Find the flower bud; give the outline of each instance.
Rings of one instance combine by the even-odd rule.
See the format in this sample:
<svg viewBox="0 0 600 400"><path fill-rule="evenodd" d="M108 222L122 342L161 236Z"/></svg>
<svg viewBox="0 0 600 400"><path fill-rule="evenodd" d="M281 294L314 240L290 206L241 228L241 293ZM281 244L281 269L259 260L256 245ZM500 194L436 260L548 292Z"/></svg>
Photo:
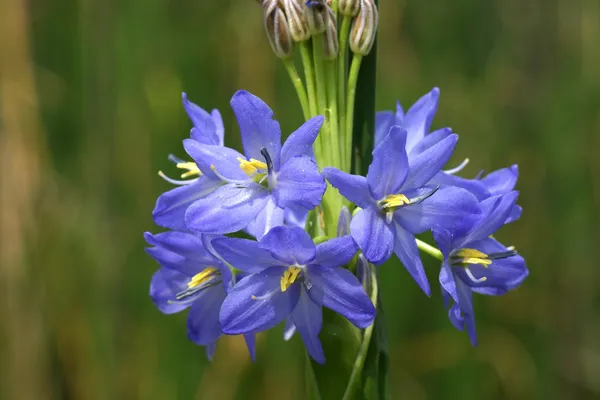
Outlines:
<svg viewBox="0 0 600 400"><path fill-rule="evenodd" d="M276 55L281 58L286 58L291 56L293 51L293 42L287 19L285 13L278 0L264 0L263 4L264 14L264 25L272 48Z"/></svg>
<svg viewBox="0 0 600 400"><path fill-rule="evenodd" d="M339 12L343 15L353 17L357 15L359 11L360 7L360 0L339 0L338 7Z"/></svg>
<svg viewBox="0 0 600 400"><path fill-rule="evenodd" d="M304 4L304 0L283 0L284 4L284 8L288 23L291 35L294 41L299 42L307 40L310 38L310 32L307 19L306 8Z"/></svg>
<svg viewBox="0 0 600 400"><path fill-rule="evenodd" d="M333 60L337 58L338 54L339 47L338 40L336 19L335 15L330 8L331 13L329 13L327 28L324 33L323 40L324 59L328 60Z"/></svg>
<svg viewBox="0 0 600 400"><path fill-rule="evenodd" d="M360 10L354 22L350 35L350 47L353 52L362 55L366 55L370 52L376 37L378 22L378 10L373 0L360 0Z"/></svg>
<svg viewBox="0 0 600 400"><path fill-rule="evenodd" d="M328 4L327 0L309 0L305 2L306 6L306 13L309 27L311 35L317 35L326 31L327 30L328 20L329 11L332 11Z"/></svg>

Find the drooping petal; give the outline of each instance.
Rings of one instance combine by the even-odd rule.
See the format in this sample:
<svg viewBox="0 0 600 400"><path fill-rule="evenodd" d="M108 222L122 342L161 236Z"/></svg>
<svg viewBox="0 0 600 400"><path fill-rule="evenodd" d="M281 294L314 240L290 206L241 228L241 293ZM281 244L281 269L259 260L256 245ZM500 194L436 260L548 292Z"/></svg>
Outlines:
<svg viewBox="0 0 600 400"><path fill-rule="evenodd" d="M177 271L166 268L160 268L153 275L150 286L150 295L153 302L160 311L165 314L171 314L176 313L188 307L189 303L172 302L176 299L176 294L183 290L187 285L189 278Z"/></svg>
<svg viewBox="0 0 600 400"><path fill-rule="evenodd" d="M147 242L154 246L160 246L166 250L180 255L190 259L195 260L202 264L214 262L214 258L204 246L201 237L191 233L174 231L166 231L154 235L148 232L144 233L144 237Z"/></svg>
<svg viewBox="0 0 600 400"><path fill-rule="evenodd" d="M327 167L322 169L322 171L328 182L339 191L341 195L361 208L366 208L375 202L370 193L367 182L367 179L361 176L348 174L337 169L338 168Z"/></svg>
<svg viewBox="0 0 600 400"><path fill-rule="evenodd" d="M504 225L511 213L516 203L518 196L518 191L513 191L502 195L493 196L481 202L480 205L483 212L479 224L470 232L465 240L467 242L471 242L487 238Z"/></svg>
<svg viewBox="0 0 600 400"><path fill-rule="evenodd" d="M393 224L388 224L384 216L377 211L371 208L367 208L358 212L351 221L351 233L353 238L363 252L366 258L372 263L378 265L386 261L391 255L393 250L395 230Z"/></svg>
<svg viewBox="0 0 600 400"><path fill-rule="evenodd" d="M433 237L439 249L443 254L445 259L447 259L454 248L454 242L456 237L452 229L444 228L437 226L433 226L432 231Z"/></svg>
<svg viewBox="0 0 600 400"><path fill-rule="evenodd" d="M289 316L297 303L301 289L299 284L292 284L284 293L280 289L280 281L286 269L281 267L273 267L259 273L250 275L244 278L230 291L221 308L220 317L223 333L231 334L254 333L272 328Z"/></svg>
<svg viewBox="0 0 600 400"><path fill-rule="evenodd" d="M226 294L224 288L219 285L201 291L200 295L192 305L188 314L187 325L188 338L195 343L199 345L207 345L217 340L221 334L221 328L219 320L219 314L222 302L224 301Z"/></svg>
<svg viewBox="0 0 600 400"><path fill-rule="evenodd" d="M182 98L183 106L194 126L190 135L192 139L203 144L215 145L219 145L219 139L217 133L217 129L213 117L206 111L194 103L188 100L186 93L182 93Z"/></svg>
<svg viewBox="0 0 600 400"><path fill-rule="evenodd" d="M374 148L386 137L395 121L395 114L391 111L376 112L375 129L375 137Z"/></svg>
<svg viewBox="0 0 600 400"><path fill-rule="evenodd" d="M205 352L206 356L209 361L212 361L214 354L216 350L216 342L215 342L205 346Z"/></svg>
<svg viewBox="0 0 600 400"><path fill-rule="evenodd" d="M376 311L374 306L370 299L365 292L361 284L356 277L348 270L341 268L323 268L318 265L310 265L307 269L307 275L310 286L308 293L311 299L316 303L329 308L345 317L356 326L363 329L371 325L375 317Z"/></svg>
<svg viewBox="0 0 600 400"><path fill-rule="evenodd" d="M396 224L396 231L394 249L395 253L409 273L426 295L430 297L431 293L430 287L425 273L414 235L403 228L400 225Z"/></svg>
<svg viewBox="0 0 600 400"><path fill-rule="evenodd" d="M211 116L215 125L215 132L218 139L217 143L215 143L216 145L223 146L224 144L224 127L222 118L220 113L217 109L213 109L211 113Z"/></svg>
<svg viewBox="0 0 600 400"><path fill-rule="evenodd" d="M276 177L276 184L273 192L273 196L276 204L281 208L300 207L311 209L320 204L322 198L326 188L326 184L323 175L319 173L317 164L308 157L293 157L283 164Z"/></svg>
<svg viewBox="0 0 600 400"><path fill-rule="evenodd" d="M314 142L324 121L324 117L320 116L316 116L308 120L299 128L289 136L283 145L281 151L281 166L294 157L301 156L305 156L314 160L313 147Z"/></svg>
<svg viewBox="0 0 600 400"><path fill-rule="evenodd" d="M291 317L291 315L286 321L284 328L284 341L288 341L292 338L296 331L296 328Z"/></svg>
<svg viewBox="0 0 600 400"><path fill-rule="evenodd" d="M452 298L456 304L458 301L456 290L456 285L454 281L454 276L450 267L447 261L444 261L442 264L439 277L439 281L442 288L442 293L445 305L448 307L450 298Z"/></svg>
<svg viewBox="0 0 600 400"><path fill-rule="evenodd" d="M158 262L161 266L178 272L189 277L193 276L205 268L205 266L200 265L196 260L190 259L176 253L167 250L161 247L151 247L145 249L146 253L148 254Z"/></svg>
<svg viewBox="0 0 600 400"><path fill-rule="evenodd" d="M475 328L474 313L472 301L472 293L470 288L460 279L455 279L457 291L458 301L458 305L462 314L467 331L471 342L473 346L477 345L477 340Z"/></svg>
<svg viewBox="0 0 600 400"><path fill-rule="evenodd" d="M270 230L274 227L282 225L284 220L284 210L276 205L273 200L272 196L270 196L266 206L248 226L247 225L246 231L258 240L259 240Z"/></svg>
<svg viewBox="0 0 600 400"><path fill-rule="evenodd" d="M316 257L313 263L321 265L324 268L330 268L339 267L348 264L352 259L358 250L358 247L350 235L346 235L338 238L331 239L316 246Z"/></svg>
<svg viewBox="0 0 600 400"><path fill-rule="evenodd" d="M409 154L409 159L416 155L426 150L432 146L447 138L453 131L449 128L443 128L435 131L427 135L414 146L411 150Z"/></svg>
<svg viewBox="0 0 600 400"><path fill-rule="evenodd" d="M433 145L422 152L409 159L410 165L410 171L403 188L418 188L427 184L435 175L439 173L441 169L449 160L456 145L458 138L457 134L451 134L444 139Z"/></svg>
<svg viewBox="0 0 600 400"><path fill-rule="evenodd" d="M514 222L520 218L522 214L522 210L523 211L521 206L515 205L512 209L506 221L505 220L505 224L508 224Z"/></svg>
<svg viewBox="0 0 600 400"><path fill-rule="evenodd" d="M487 188L492 196L506 193L513 190L518 180L518 165L513 165L510 167L497 170L489 174L481 179L481 183Z"/></svg>
<svg viewBox="0 0 600 400"><path fill-rule="evenodd" d="M227 179L238 181L249 180L248 176L240 167L240 163L237 158L246 159L245 157L235 150L223 146L203 145L191 139L187 139L183 141L185 150L194 160L204 174L213 173L212 166L216 169L219 174Z"/></svg>
<svg viewBox="0 0 600 400"><path fill-rule="evenodd" d="M275 170L279 170L279 165L281 145L281 132L279 124L273 117L273 112L267 104L259 98L246 91L240 90L234 94L230 103L236 117L239 125L244 152L248 158L254 158L260 161L264 159L261 153L261 149L265 148L271 157L274 165Z"/></svg>
<svg viewBox="0 0 600 400"><path fill-rule="evenodd" d="M187 209L185 216L186 224L189 229L202 233L215 234L224 234L239 231L246 227L258 214L266 206L269 196L267 189L257 184L252 184L244 188L232 184L228 184L221 187L207 197L196 201Z"/></svg>
<svg viewBox="0 0 600 400"><path fill-rule="evenodd" d="M262 239L259 243L259 247L270 252L276 258L290 266L295 265L306 265L314 260L316 253L316 247L308 233L301 228L278 226L269 231Z"/></svg>
<svg viewBox="0 0 600 400"><path fill-rule="evenodd" d="M480 201L490 197L490 193L480 180L474 179L467 179L456 175L450 174L440 171L429 181L429 185L452 186L462 188L467 190L470 192Z"/></svg>
<svg viewBox="0 0 600 400"><path fill-rule="evenodd" d="M452 187L443 187L438 190L430 197L419 204L408 205L397 210L394 215L394 220L399 223L410 232L414 234L422 233L436 226L452 228L454 232L467 232L473 225L481 214L479 203L475 197L469 192L463 189ZM432 190L429 188L416 189L416 195L422 195L427 193Z"/></svg>
<svg viewBox="0 0 600 400"><path fill-rule="evenodd" d="M406 144L406 132L401 126L392 126L389 133L385 138L373 151L373 160L368 169L367 180L371 194L377 200L383 199L387 195L397 193L402 186L408 174L408 160L405 148Z"/></svg>
<svg viewBox="0 0 600 400"><path fill-rule="evenodd" d="M408 132L407 147L408 152L420 141L422 140L429 131L433 118L437 110L439 95L439 90L436 86L428 93L415 102L405 114L403 120L403 125Z"/></svg>
<svg viewBox="0 0 600 400"><path fill-rule="evenodd" d="M189 185L181 186L168 191L159 196L152 214L154 222L159 226L179 231L187 230L185 222L185 213L189 206L199 199L206 197L217 189L223 183L202 176L195 182Z"/></svg>
<svg viewBox="0 0 600 400"><path fill-rule="evenodd" d="M244 337L248 350L250 356L252 361L255 362L256 360L256 338L255 334L245 334Z"/></svg>
<svg viewBox="0 0 600 400"><path fill-rule="evenodd" d="M307 350L310 355L318 364L325 364L325 359L321 343L318 337L322 327L322 307L311 300L305 290L302 290L297 304L291 316L294 325L301 336Z"/></svg>
<svg viewBox="0 0 600 400"><path fill-rule="evenodd" d="M225 260L235 268L248 273L258 273L268 268L275 266L281 266L282 262L274 258L270 252L260 247L258 243L253 240L222 237L224 238L217 238L212 240L212 244L215 250Z"/></svg>

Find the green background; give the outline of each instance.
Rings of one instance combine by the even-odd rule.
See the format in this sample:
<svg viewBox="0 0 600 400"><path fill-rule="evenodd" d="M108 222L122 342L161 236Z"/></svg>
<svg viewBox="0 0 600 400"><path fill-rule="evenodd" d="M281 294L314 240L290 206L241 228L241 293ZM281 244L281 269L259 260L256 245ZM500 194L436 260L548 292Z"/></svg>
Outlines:
<svg viewBox="0 0 600 400"><path fill-rule="evenodd" d="M220 340L214 362L207 363L203 349L186 340L185 315L162 316L148 298L148 283L157 265L144 253L143 230L158 231L150 218L156 197L170 187L155 174L159 169L176 176L166 154L184 155L180 141L188 136L190 124L181 106L181 91L205 108L219 108L223 113L229 145L238 145L237 129L228 101L236 89L247 89L269 102L287 134L302 123L301 112L282 65L272 54L262 28L260 9L254 0L104 0L4 0L0 5L0 144L1 188L0 251L0 398L14 399L300 399L303 392L303 352L299 336L284 344L280 328L258 336L258 361L252 365L239 336ZM519 163L522 219L499 232L500 241L516 246L526 258L531 275L519 289L501 298L476 296L475 303L480 345L472 349L465 334L454 330L448 321L436 283L437 264L424 255L434 295L427 299L398 264L381 267L382 293L390 339L390 383L392 399L581 399L600 398L600 269L598 265L600 191L600 4L595 0L381 0L377 109L392 109L398 98L406 107L434 86L441 87L441 102L433 127L452 126L461 136L452 164L471 158L465 176Z"/></svg>

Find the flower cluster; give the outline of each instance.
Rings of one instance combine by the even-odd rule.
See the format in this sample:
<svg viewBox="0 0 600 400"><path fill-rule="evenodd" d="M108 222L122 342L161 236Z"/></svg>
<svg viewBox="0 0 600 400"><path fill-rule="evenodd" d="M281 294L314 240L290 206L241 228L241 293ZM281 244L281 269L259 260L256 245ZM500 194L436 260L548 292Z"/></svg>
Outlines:
<svg viewBox="0 0 600 400"><path fill-rule="evenodd" d="M337 17L326 1L264 0L265 27L276 54L286 59L296 42L313 41L315 71L308 70L307 81L329 67L327 86L307 94L297 87L306 121L282 143L281 129L267 103L245 91L237 91L230 101L240 129L243 154L224 145L224 126L219 111L207 112L183 96L183 105L194 127L182 144L191 161L168 156L183 172L181 181L158 174L176 187L159 196L152 216L156 224L169 230L155 235L146 232L147 251L162 267L152 277L150 296L159 310L170 315L189 307L188 338L206 349L210 359L219 336L243 334L254 359L255 335L284 322L286 340L297 330L314 361L325 363L325 352L318 337L323 324L322 306L337 312L360 330L371 326L376 316L377 293L372 290L377 267L395 255L425 294L432 295L420 253L428 253L441 261L439 279L451 322L458 330L466 329L474 345L476 340L472 294L499 295L517 287L528 274L523 258L511 247L505 247L492 237L499 228L521 217L515 189L518 172L516 165L468 180L457 175L468 162L444 171L459 138L449 127L431 131L432 121L438 107L439 91L436 87L406 111L398 104L395 111L377 112L371 163L364 176L350 173L353 98L360 59L372 49L377 22L377 10L372 0L340 1L342 55L349 39L354 56L347 87L337 85L337 77L343 78L347 59L322 50L337 47ZM415 236L431 230L438 249L420 240ZM347 103L346 115L335 113Z"/></svg>

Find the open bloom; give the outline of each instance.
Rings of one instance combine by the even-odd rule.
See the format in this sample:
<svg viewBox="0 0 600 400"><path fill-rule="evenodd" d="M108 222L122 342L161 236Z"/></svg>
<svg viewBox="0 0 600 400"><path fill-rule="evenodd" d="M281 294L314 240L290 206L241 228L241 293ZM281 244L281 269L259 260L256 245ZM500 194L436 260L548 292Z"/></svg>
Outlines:
<svg viewBox="0 0 600 400"><path fill-rule="evenodd" d="M403 127L393 126L388 134L373 151L373 160L366 177L347 174L334 168L325 168L323 172L330 183L346 198L362 208L353 218L351 224L351 233L367 260L375 264L384 263L394 251L408 271L426 294L430 294L429 284L425 275L414 235L425 231L436 225L451 225L459 223L467 216L480 213L477 199L467 191L459 188L427 186L430 180L449 159L458 138L456 134L447 136L411 159L408 158L406 148L407 132Z"/></svg>
<svg viewBox="0 0 600 400"><path fill-rule="evenodd" d="M169 158L177 167L186 171L182 175L183 180L177 180L169 178L159 171L159 175L169 182L179 186L162 194L157 200L153 215L154 222L163 227L181 231L187 230L184 218L185 212L192 203L201 198L205 197L224 183L207 166L203 167L204 174L195 162L185 161L170 154ZM189 100L184 92L182 98L184 108L193 124L190 134L191 139L201 144L223 146L224 140L224 131L223 122L219 111L215 109L209 113Z"/></svg>
<svg viewBox="0 0 600 400"><path fill-rule="evenodd" d="M228 294L221 309L220 318L223 332L227 334L253 333L270 329L289 317L302 338L311 357L320 364L326 360L318 336L322 326L322 306L328 307L344 316L357 327L364 328L371 324L375 316L375 308L355 276L350 271L339 267L349 262L357 251L356 245L350 236L332 239L316 246L308 234L302 229L279 226L272 229L259 242L243 239L219 238L212 241L215 250L229 263L236 268L250 274L238 282Z"/></svg>
<svg viewBox="0 0 600 400"><path fill-rule="evenodd" d="M146 249L147 253L153 257L161 266L152 277L150 288L150 295L154 303L160 311L166 314L176 313L190 307L187 324L188 338L199 345L206 346L207 357L211 359L215 349L217 339L222 335L221 326L218 318L221 306L226 296L227 290L233 286L232 276L229 268L223 265L205 246L203 242L211 238L199 236L189 233L169 231L153 235L145 232L145 239L152 247ZM254 360L255 344L255 339L253 335L245 335L246 340L251 356Z"/></svg>
<svg viewBox="0 0 600 400"><path fill-rule="evenodd" d="M313 159L312 146L324 119L320 116L312 118L291 135L282 146L279 123L273 119L273 112L261 99L245 91L238 91L230 102L239 123L245 156L230 148L214 145L204 145L192 139L184 140L184 147L203 172L206 164L225 184L206 197L196 201L187 209L185 217L188 228L201 233L222 234L238 231L246 228L258 239L271 228L283 224L284 209L311 209L319 204L326 188L326 184Z"/></svg>
<svg viewBox="0 0 600 400"><path fill-rule="evenodd" d="M521 284L528 274L524 259L512 248L506 247L490 236L505 224L516 203L518 192L512 191L505 194L493 196L481 202L482 216L471 220L473 224L453 227L434 227L433 232L436 241L444 256L441 272L439 277L446 303L452 298L454 303L449 312L449 318L457 329L463 330L465 326L472 343L477 344L472 297L472 292L488 295L501 295Z"/></svg>

